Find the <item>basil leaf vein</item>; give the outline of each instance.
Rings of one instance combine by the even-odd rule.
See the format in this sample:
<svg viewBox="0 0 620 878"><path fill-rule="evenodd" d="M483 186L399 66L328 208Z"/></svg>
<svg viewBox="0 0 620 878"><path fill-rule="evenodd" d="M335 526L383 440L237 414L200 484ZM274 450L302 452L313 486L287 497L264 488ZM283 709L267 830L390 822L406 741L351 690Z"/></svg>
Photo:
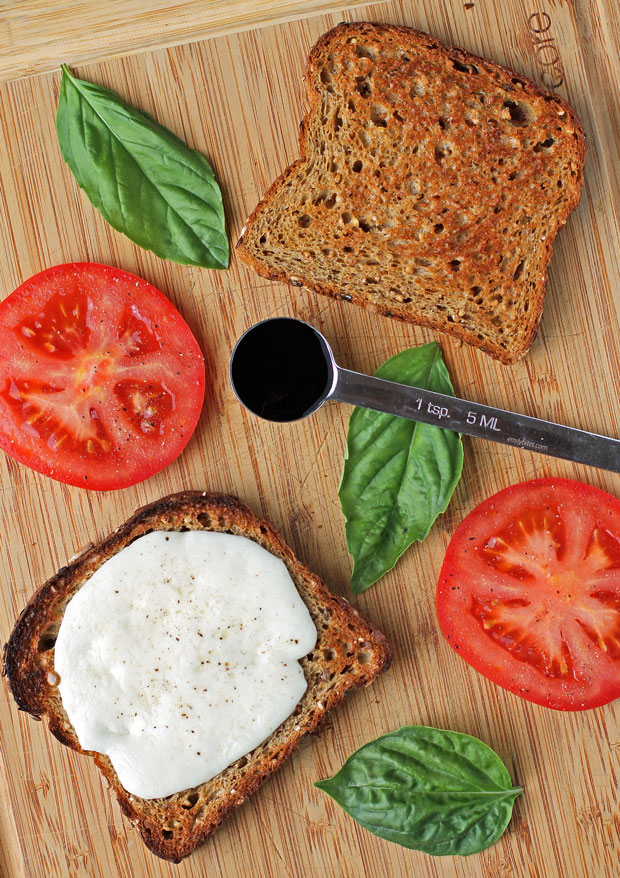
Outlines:
<svg viewBox="0 0 620 878"><path fill-rule="evenodd" d="M174 262L211 268L227 268L229 259L229 250L220 188L206 159L145 113L132 107L111 91L73 76L64 64L56 122L61 153L80 186L108 223L140 246Z"/></svg>
<svg viewBox="0 0 620 878"><path fill-rule="evenodd" d="M522 788L513 786L506 767L494 751L480 740L465 734L422 726L406 726L366 744L350 756L337 774L314 785L331 796L353 819L373 834L406 847L437 855L469 855L484 850L500 838L509 822L516 797L522 792Z"/></svg>
<svg viewBox="0 0 620 878"><path fill-rule="evenodd" d="M362 408L355 408L350 418L344 464L339 490L342 509L346 520L346 537L348 549L354 560L351 587L356 594L362 592L389 571L412 542L425 539L437 516L446 509L461 473L463 461L462 443L459 435L451 431ZM438 344L431 343L401 352L382 365L375 374L384 379L449 394L454 393Z"/></svg>

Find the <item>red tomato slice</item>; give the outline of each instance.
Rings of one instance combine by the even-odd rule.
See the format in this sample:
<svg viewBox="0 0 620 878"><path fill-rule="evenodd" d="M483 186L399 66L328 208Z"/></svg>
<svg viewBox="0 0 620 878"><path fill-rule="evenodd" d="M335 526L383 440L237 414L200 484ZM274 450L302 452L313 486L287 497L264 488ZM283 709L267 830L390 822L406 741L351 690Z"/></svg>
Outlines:
<svg viewBox="0 0 620 878"><path fill-rule="evenodd" d="M204 395L204 362L200 349L187 324L169 300L148 282L127 272L99 264L77 263L52 267L32 277L0 303L0 447L23 464L62 482L98 490L116 489L132 485L158 472L181 453L196 426Z"/></svg>
<svg viewBox="0 0 620 878"><path fill-rule="evenodd" d="M497 684L530 701L559 710L583 710L603 705L620 696L620 501L601 490L576 481L561 479L541 479L512 486L490 497L470 513L458 527L448 547L438 584L437 605L439 624L450 645L477 670Z"/></svg>

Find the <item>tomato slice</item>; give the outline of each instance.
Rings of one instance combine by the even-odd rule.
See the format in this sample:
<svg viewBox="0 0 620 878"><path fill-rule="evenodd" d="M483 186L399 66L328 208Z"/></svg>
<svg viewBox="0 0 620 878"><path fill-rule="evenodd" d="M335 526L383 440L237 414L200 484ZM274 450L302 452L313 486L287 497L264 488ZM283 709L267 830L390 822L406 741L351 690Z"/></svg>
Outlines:
<svg viewBox="0 0 620 878"><path fill-rule="evenodd" d="M162 293L144 280L122 270L89 262L55 266L30 278L0 304L0 447L18 461L61 482L98 490L116 489L132 485L158 472L181 453L196 426L204 396L204 361L196 340L178 311Z"/></svg>
<svg viewBox="0 0 620 878"><path fill-rule="evenodd" d="M494 495L474 509L457 528L448 547L438 583L437 606L439 624L449 643L467 662L492 681L527 700L559 710L583 710L603 705L620 696L620 501L601 490L576 481L561 479L542 479L515 485Z"/></svg>

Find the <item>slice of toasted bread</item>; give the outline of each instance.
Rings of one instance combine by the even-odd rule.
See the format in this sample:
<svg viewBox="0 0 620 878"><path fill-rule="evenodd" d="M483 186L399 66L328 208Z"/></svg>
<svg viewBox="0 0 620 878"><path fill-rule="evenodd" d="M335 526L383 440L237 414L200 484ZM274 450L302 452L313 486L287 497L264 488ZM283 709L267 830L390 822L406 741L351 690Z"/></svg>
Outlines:
<svg viewBox="0 0 620 878"><path fill-rule="evenodd" d="M382 633L363 619L345 600L332 594L318 577L302 565L270 524L257 518L240 500L226 495L184 491L144 507L108 537L63 568L36 593L19 618L4 651L4 672L19 708L37 717L46 716L51 732L65 745L81 752L89 752L110 783L123 812L138 829L146 845L159 856L177 863L216 830L224 818L253 792L295 751L303 737L317 728L329 710L340 702L348 690L365 686L390 665L391 651ZM66 606L78 590L101 564L139 537L154 530L176 531L188 529L214 531L244 535L283 560L316 626L318 637L314 650L300 662L309 686L293 714L264 743L210 780L198 786L161 799L141 799L122 787L108 757L82 749L61 702L54 666L54 645Z"/></svg>
<svg viewBox="0 0 620 878"><path fill-rule="evenodd" d="M507 364L525 355L535 336L544 301L545 277L555 235L579 200L586 144L581 124L569 104L519 74L457 48L446 47L430 36L409 28L369 23L343 23L321 37L310 53L305 76L309 109L301 124L300 157L275 182L249 218L236 249L241 259L259 274L362 305L400 319L453 334Z"/></svg>

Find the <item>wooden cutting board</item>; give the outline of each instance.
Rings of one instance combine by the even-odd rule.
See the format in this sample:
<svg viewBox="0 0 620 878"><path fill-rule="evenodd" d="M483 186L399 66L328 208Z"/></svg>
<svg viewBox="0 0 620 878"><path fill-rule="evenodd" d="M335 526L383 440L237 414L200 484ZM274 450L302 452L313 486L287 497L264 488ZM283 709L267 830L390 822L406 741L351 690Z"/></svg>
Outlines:
<svg viewBox="0 0 620 878"><path fill-rule="evenodd" d="M174 490L208 488L237 494L278 526L299 555L339 593L349 597L347 555L337 493L349 409L332 403L307 421L278 427L247 416L234 399L227 377L228 354L240 332L259 319L281 313L315 323L333 343L339 363L368 373L398 350L434 339L436 334L258 278L234 259L226 274L176 266L139 249L104 223L79 190L60 157L53 128L59 61L68 61L85 77L106 85L147 111L209 157L223 186L230 238L234 243L245 218L272 179L296 156L305 57L317 37L343 17L410 24L515 68L569 98L585 123L589 148L582 202L557 241L548 281L548 296L539 336L525 362L509 369L447 337L440 340L457 392L461 395L612 435L620 436L620 227L620 72L617 43L620 32L616 0L406 0L353 9L350 3L169 3L134 0L97 3L27 1L1 4L0 167L0 296L46 266L71 260L109 262L146 277L172 297L196 334L208 360L208 392L200 424L184 455L160 475L122 492L99 494L63 486L0 456L0 641L5 641L20 610L39 585L83 545L108 533L137 507ZM433 604L436 580L448 539L462 517L489 494L519 480L545 475L576 477L620 496L620 476L466 438L464 474L450 507L423 544L412 547L393 571L354 603L382 628L395 648L394 667L369 689L351 696L320 736L307 741L296 756L203 847L178 867L153 858L121 816L92 762L58 745L45 726L17 713L5 685L0 691L0 866L9 878L201 876L351 876L611 878L620 870L620 732L618 703L591 712L562 714L527 703L486 681L458 658L439 635ZM526 787L505 837L487 852L466 859L429 857L379 840L359 827L311 784L336 771L355 748L381 734L413 722L468 732L488 742L504 759L514 780ZM275 25L248 31L253 24L279 20Z"/></svg>

